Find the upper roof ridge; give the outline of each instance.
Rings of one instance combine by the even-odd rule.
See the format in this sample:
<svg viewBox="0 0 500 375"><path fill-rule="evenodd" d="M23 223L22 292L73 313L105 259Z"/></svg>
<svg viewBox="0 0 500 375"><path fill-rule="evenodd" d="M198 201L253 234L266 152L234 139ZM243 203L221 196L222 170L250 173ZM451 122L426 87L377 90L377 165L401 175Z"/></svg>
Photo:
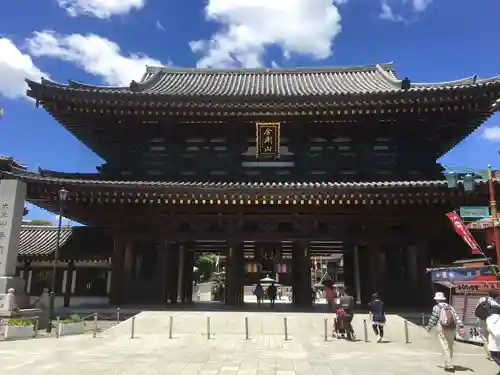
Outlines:
<svg viewBox="0 0 500 375"><path fill-rule="evenodd" d="M146 66L146 73L142 79L158 73L179 73L202 74L258 74L275 73L282 74L287 73L291 74L298 73L339 73L375 71L380 68L387 71L395 70L393 61L388 63L351 66L338 66L316 67L291 67L269 68L190 68L178 67L156 66Z"/></svg>

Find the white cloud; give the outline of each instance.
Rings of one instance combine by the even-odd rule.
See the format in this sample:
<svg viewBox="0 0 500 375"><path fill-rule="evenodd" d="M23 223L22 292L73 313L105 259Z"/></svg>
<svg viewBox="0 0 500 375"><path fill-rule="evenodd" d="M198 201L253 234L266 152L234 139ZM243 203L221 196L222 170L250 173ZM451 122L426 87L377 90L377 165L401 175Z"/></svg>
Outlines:
<svg viewBox="0 0 500 375"><path fill-rule="evenodd" d="M266 47L274 45L282 48L284 57L287 58L292 54L306 55L316 59L325 59L332 55L332 43L341 30L341 19L337 5L346 3L346 0L292 0L208 0L205 10L206 20L220 23L220 29L214 34L210 40L197 40L190 43L192 51L204 55L198 63L198 67L232 67L236 66L251 67L261 66Z"/></svg>
<svg viewBox="0 0 500 375"><path fill-rule="evenodd" d="M29 55L22 52L10 39L4 38L0 38L0 95L12 99L26 97L27 86L24 79L28 78L37 81L42 77L48 77L48 75L40 70L34 63L32 59Z"/></svg>
<svg viewBox="0 0 500 375"><path fill-rule="evenodd" d="M128 85L132 79L139 80L144 73L146 65L153 66L163 65L159 60L153 59L145 55L136 53L127 55L122 54L119 46L114 42L94 34L80 35L82 34L60 35L50 31L34 32L33 37L27 40L27 47L31 55L39 57L40 56L56 58L73 63L90 74L101 77L105 83L112 85Z"/></svg>
<svg viewBox="0 0 500 375"><path fill-rule="evenodd" d="M413 8L416 12L421 12L426 10L429 5L434 1L432 0L412 0L412 4Z"/></svg>
<svg viewBox="0 0 500 375"><path fill-rule="evenodd" d="M86 15L102 19L107 19L113 16L126 14L132 11L141 9L145 6L146 0L57 0L59 7L65 9L68 14L73 17L81 15Z"/></svg>
<svg viewBox="0 0 500 375"><path fill-rule="evenodd" d="M381 0L381 13L379 14L379 18L385 20L396 22L409 23L409 19L401 14L403 12L408 13L408 7L413 17L416 13L420 13L426 10L428 7L434 0ZM393 10L396 6L400 12Z"/></svg>
<svg viewBox="0 0 500 375"><path fill-rule="evenodd" d="M156 28L160 30L164 31L165 29L161 22L162 21L157 20L156 23Z"/></svg>
<svg viewBox="0 0 500 375"><path fill-rule="evenodd" d="M490 141L500 141L500 126L492 126L484 129L484 131L482 135L484 139L486 139Z"/></svg>
<svg viewBox="0 0 500 375"><path fill-rule="evenodd" d="M397 22L406 22L404 18L400 15L396 15L393 10L386 1L383 1L381 5L382 9L379 18L390 21Z"/></svg>

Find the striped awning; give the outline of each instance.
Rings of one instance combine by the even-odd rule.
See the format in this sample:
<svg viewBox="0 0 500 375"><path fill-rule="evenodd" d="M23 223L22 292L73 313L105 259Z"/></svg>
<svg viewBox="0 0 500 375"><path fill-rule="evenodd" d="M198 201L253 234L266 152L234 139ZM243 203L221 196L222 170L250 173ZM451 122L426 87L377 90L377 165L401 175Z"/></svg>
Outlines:
<svg viewBox="0 0 500 375"><path fill-rule="evenodd" d="M49 226L23 226L21 230L19 247L18 248L18 256L22 256L26 257L33 256L47 256L52 254L56 250L57 244L57 227ZM72 227L62 227L60 234L60 241L59 243L61 248L68 243L72 235Z"/></svg>

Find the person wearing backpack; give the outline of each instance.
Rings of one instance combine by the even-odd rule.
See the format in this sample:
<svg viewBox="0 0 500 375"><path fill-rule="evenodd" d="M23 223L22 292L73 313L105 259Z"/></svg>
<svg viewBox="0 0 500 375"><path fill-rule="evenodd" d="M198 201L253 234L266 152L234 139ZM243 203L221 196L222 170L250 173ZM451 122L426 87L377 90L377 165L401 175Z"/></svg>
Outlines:
<svg viewBox="0 0 500 375"><path fill-rule="evenodd" d="M442 292L436 292L434 298L436 302L433 308L431 317L426 328L428 332L435 326L438 330L438 338L442 349L442 353L444 360L444 370L447 372L454 372L453 359L453 348L457 325L460 329L460 335L464 335L464 328L454 308L446 302L446 298Z"/></svg>
<svg viewBox="0 0 500 375"><path fill-rule="evenodd" d="M492 292L488 297L482 297L477 303L475 311L475 315L479 320L481 329L481 333L485 338L484 346L488 352L489 356L489 359L493 360L500 367L500 304L495 300L496 292ZM496 374L500 374L500 370L499 372Z"/></svg>

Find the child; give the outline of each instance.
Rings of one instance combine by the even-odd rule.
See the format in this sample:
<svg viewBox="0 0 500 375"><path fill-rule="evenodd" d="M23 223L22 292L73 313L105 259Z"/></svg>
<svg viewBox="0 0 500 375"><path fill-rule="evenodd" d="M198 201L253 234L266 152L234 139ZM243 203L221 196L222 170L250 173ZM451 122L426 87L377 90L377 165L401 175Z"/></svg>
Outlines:
<svg viewBox="0 0 500 375"><path fill-rule="evenodd" d="M372 321L372 326L373 330L377 337L377 341L378 343L382 342L384 334L384 326L386 321L384 304L379 297L378 293L373 293L372 296L371 301L368 306Z"/></svg>

